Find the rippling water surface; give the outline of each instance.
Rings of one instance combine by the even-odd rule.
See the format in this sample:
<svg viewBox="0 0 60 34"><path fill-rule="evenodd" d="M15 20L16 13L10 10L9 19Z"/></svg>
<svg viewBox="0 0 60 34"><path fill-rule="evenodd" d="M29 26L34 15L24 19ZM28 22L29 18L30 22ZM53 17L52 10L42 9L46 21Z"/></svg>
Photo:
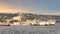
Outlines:
<svg viewBox="0 0 60 34"><path fill-rule="evenodd" d="M60 34L60 26L0 26L0 34Z"/></svg>

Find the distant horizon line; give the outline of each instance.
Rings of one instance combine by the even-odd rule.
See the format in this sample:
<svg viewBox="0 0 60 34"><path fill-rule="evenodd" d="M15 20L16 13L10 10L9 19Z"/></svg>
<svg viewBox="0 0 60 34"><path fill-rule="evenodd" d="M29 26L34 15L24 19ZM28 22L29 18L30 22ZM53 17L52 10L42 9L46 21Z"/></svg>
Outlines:
<svg viewBox="0 0 60 34"><path fill-rule="evenodd" d="M41 15L60 15L60 12L22 12L23 13L29 13ZM16 13L14 12L14 13L12 11L11 14L14 14ZM19 13L21 12L15 12L18 13ZM5 13L7 13L6 11ZM1 13L1 12L0 11L0 13ZM4 12L3 11L3 13L4 13Z"/></svg>

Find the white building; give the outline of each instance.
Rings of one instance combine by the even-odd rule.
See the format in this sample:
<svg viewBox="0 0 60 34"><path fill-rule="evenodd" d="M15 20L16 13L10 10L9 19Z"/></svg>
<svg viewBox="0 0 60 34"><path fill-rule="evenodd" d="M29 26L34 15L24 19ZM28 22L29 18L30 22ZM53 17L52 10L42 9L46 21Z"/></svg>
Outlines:
<svg viewBox="0 0 60 34"><path fill-rule="evenodd" d="M15 20L19 20L20 22L22 17L21 16L17 16L12 18Z"/></svg>

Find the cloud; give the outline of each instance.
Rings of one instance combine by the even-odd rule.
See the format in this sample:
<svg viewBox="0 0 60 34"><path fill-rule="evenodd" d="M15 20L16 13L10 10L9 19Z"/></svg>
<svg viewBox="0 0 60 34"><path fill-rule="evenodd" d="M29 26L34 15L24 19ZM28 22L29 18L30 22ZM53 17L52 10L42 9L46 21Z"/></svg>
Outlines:
<svg viewBox="0 0 60 34"><path fill-rule="evenodd" d="M12 5L8 3L4 3L0 2L0 13L11 13L22 12L26 12L27 10L22 7L18 6L20 7Z"/></svg>

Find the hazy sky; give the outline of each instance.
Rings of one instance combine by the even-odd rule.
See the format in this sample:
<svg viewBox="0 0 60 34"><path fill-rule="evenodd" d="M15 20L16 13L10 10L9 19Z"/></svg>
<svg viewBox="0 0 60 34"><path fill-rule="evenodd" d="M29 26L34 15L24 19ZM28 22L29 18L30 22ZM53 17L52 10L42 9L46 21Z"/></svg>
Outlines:
<svg viewBox="0 0 60 34"><path fill-rule="evenodd" d="M40 13L38 12L42 13L46 13L45 14L47 13L47 15L50 11L51 14L58 14L59 11L60 13L60 0L0 0L0 10L1 12L5 11L10 12L15 12L13 11L18 12L29 12ZM56 13L54 13L54 12L55 12Z"/></svg>

